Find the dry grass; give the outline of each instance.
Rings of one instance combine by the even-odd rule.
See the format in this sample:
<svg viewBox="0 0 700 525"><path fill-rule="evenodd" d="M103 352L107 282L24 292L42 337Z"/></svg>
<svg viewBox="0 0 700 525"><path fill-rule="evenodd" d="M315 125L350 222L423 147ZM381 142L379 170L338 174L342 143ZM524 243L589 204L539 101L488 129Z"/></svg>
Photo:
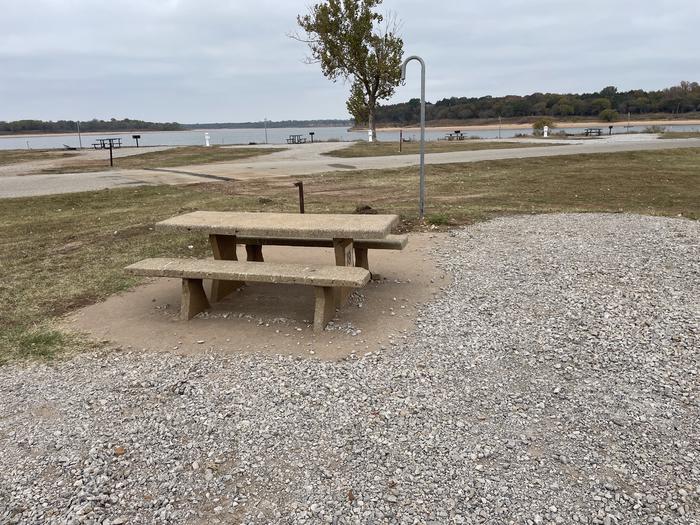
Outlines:
<svg viewBox="0 0 700 525"><path fill-rule="evenodd" d="M51 356L84 347L87 343L56 330L52 321L62 314L133 286L137 280L124 274L121 268L141 258L160 255L203 256L210 252L204 236L166 234L153 231L154 222L195 209L296 212L298 190L292 185L299 177L182 187L148 187L4 200L0 209L0 265L4 269L0 290L0 362L20 359ZM428 166L427 182L428 221L437 224L466 224L501 215L529 213L609 211L700 218L700 148L692 149L553 157ZM307 213L352 212L358 204L368 204L382 212L401 213L405 230L416 227L417 171L414 167L388 170L343 172L304 177Z"/></svg>
<svg viewBox="0 0 700 525"><path fill-rule="evenodd" d="M663 132L660 136L661 139L675 139L696 138L700 138L700 131L666 131L668 132Z"/></svg>
<svg viewBox="0 0 700 525"><path fill-rule="evenodd" d="M0 166L38 160L59 159L78 156L80 154L72 151L56 150L0 150Z"/></svg>
<svg viewBox="0 0 700 525"><path fill-rule="evenodd" d="M198 146L184 146L157 151L152 151L137 155L132 155L114 159L114 167L124 169L137 169L177 167L190 165L216 163L242 159L265 155L284 150L286 148L257 148L253 147L237 148L214 146L210 147ZM109 153L105 150L105 160L84 159L80 158L74 163L67 163L55 168L47 168L40 171L43 173L61 173L102 171L109 168Z"/></svg>
<svg viewBox="0 0 700 525"><path fill-rule="evenodd" d="M344 158L419 154L419 142L413 142L404 143L400 153L398 142L374 142L358 141L348 147L323 154L328 156ZM545 141L541 143L507 142L497 142L474 139L459 141L434 141L426 142L426 153L441 153L459 151L469 151L550 146L557 145Z"/></svg>

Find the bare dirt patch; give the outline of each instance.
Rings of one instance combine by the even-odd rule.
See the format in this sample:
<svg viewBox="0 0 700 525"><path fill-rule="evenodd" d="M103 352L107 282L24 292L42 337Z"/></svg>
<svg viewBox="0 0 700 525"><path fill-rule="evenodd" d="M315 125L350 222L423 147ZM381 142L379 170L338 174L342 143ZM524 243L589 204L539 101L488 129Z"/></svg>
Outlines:
<svg viewBox="0 0 700 525"><path fill-rule="evenodd" d="M418 234L410 236L409 245L401 252L370 250L370 266L381 278L360 289L338 313L336 321L322 334L313 334L313 288L304 286L250 284L232 294L225 300L189 322L179 321L180 281L175 279L158 279L127 293L114 296L101 303L89 306L70 315L65 324L67 328L86 333L96 340L106 340L126 348L174 352L178 354L256 352L313 357L330 360L339 359L354 353L360 355L378 350L401 340L413 328L418 307L429 300L449 283L449 278L437 265L432 252L447 239L444 234ZM332 250L288 247L265 247L266 261L332 264Z"/></svg>

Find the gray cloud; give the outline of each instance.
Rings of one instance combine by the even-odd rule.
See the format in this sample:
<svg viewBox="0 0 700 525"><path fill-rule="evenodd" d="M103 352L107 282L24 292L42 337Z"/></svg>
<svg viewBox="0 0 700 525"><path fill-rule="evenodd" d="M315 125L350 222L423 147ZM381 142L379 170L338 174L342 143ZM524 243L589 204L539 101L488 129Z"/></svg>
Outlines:
<svg viewBox="0 0 700 525"><path fill-rule="evenodd" d="M123 117L187 122L344 117L347 85L326 81L317 66L304 64L305 48L285 35L295 29L295 15L307 10L308 1L125 0L108 3L83 0L36 0L31 3L0 0L0 120ZM683 79L698 80L697 30L700 20L696 0L671 0L654 2L593 0L586 2L492 0L427 2L416 0L385 0L384 10L395 12L401 20L406 53L422 55L428 65L428 100L452 96L523 94L535 91L589 92L612 84L624 89L666 87ZM418 66L411 66L407 85L399 88L394 100L404 100L418 95Z"/></svg>

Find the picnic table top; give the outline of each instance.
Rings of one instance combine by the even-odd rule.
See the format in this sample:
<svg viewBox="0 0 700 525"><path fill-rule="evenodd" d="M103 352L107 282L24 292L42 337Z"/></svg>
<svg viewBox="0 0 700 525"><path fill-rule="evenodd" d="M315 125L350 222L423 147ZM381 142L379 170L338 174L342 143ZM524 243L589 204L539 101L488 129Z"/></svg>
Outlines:
<svg viewBox="0 0 700 525"><path fill-rule="evenodd" d="M292 237L314 239L324 238L355 239L376 239L386 237L400 218L396 215L325 214L266 213L196 211L158 222L155 227L162 230L195 231L213 234L252 237L266 237L281 238Z"/></svg>

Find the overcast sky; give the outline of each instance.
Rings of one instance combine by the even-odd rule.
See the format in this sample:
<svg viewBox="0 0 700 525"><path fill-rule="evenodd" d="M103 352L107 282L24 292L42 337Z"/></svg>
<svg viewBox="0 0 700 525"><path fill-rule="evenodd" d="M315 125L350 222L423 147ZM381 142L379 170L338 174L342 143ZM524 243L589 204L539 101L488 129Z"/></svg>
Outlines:
<svg viewBox="0 0 700 525"><path fill-rule="evenodd" d="M282 0L0 0L0 120L122 118L191 123L326 118L346 118L345 100L349 85L326 81L317 65L304 64L305 46L286 37L295 28L295 15L306 11L313 1ZM591 92L613 84L623 90L635 88L654 89L671 86L682 80L700 80L700 7L697 0L597 0L575 1L549 0L386 0L381 10L394 12L401 21L406 54L419 54L427 61L427 99L432 101L451 96L526 94L533 92ZM407 100L419 94L419 67L412 62L407 85L399 88L393 101Z"/></svg>

